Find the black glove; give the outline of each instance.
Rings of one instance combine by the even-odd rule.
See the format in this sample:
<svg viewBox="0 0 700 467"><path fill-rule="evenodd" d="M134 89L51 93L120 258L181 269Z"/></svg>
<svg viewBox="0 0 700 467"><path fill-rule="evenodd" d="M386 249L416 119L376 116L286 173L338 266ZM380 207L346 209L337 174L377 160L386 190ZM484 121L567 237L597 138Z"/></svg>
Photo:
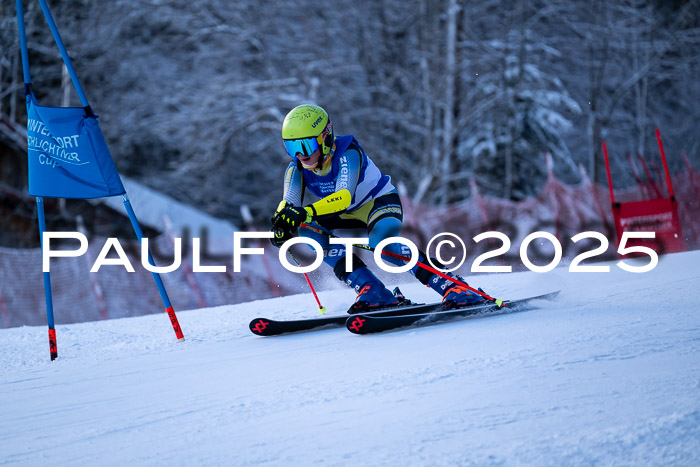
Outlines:
<svg viewBox="0 0 700 467"><path fill-rule="evenodd" d="M271 244L276 247L279 248L288 240L294 237L294 233L280 226L281 227L273 227L272 231L274 235L270 240Z"/></svg>
<svg viewBox="0 0 700 467"><path fill-rule="evenodd" d="M278 224L279 217L282 211L287 206L287 202L283 199L279 204L276 211L275 212L271 219L272 228L273 232L275 228Z"/></svg>
<svg viewBox="0 0 700 467"><path fill-rule="evenodd" d="M302 207L298 207L288 204L283 209L276 214L276 219L275 226L279 226L281 224L295 232L299 227L303 223L311 220L311 215L309 211Z"/></svg>
<svg viewBox="0 0 700 467"><path fill-rule="evenodd" d="M279 247L285 242L295 236L301 223L310 221L311 214L308 210L302 207L297 207L283 200L279 205L277 210L271 220L274 237L270 239L273 246Z"/></svg>

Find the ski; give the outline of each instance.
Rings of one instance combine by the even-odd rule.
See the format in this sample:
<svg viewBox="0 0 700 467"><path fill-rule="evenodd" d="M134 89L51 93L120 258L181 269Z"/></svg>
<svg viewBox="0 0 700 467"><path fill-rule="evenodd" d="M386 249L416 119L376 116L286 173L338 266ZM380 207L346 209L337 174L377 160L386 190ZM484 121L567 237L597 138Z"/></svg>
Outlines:
<svg viewBox="0 0 700 467"><path fill-rule="evenodd" d="M276 320L265 318L255 318L250 322L249 327L252 333L261 336L272 336L276 335L338 327L344 326L348 318L354 316L346 314L341 315L291 320ZM430 304L422 304L402 305L370 312L365 312L361 314L364 316L381 316L404 315L415 313L425 313L439 308L441 303L432 303Z"/></svg>
<svg viewBox="0 0 700 467"><path fill-rule="evenodd" d="M556 291L551 293L515 300L505 301L503 306L492 303L479 304L455 309L441 310L437 307L426 311L407 314L394 313L390 315L374 315L367 313L352 315L346 319L346 328L351 332L357 334L364 334L375 333L410 326L436 323L466 316L473 316L496 315L521 311L529 303L535 300L550 300L556 297L561 291Z"/></svg>

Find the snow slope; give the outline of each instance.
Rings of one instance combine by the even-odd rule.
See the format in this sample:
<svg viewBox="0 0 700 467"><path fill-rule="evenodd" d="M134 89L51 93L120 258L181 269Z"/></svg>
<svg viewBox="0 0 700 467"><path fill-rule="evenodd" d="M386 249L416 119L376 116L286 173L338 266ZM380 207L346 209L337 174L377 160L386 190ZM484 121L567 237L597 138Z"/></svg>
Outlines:
<svg viewBox="0 0 700 467"><path fill-rule="evenodd" d="M525 273L480 276L471 281L494 295L510 299L562 288L561 298L532 311L366 336L351 335L343 328L263 339L248 332L247 323L254 317L316 316L314 300L306 294L177 314L188 341L177 344L165 314L57 327L60 359L49 362L45 327L0 329L0 464L5 465L358 465L697 465L700 460L700 251L666 256L652 272L632 275L613 266L611 273L573 274L562 268L545 274ZM330 310L343 308L354 299L351 290L323 292L320 299ZM408 297L433 301L432 292L412 282L401 287Z"/></svg>

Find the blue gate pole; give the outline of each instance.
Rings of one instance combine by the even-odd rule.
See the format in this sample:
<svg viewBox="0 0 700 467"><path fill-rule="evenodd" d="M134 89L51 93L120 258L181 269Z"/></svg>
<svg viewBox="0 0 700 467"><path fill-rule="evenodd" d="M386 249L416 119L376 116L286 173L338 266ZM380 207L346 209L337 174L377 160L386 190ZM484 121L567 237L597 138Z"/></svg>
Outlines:
<svg viewBox="0 0 700 467"><path fill-rule="evenodd" d="M152 274L164 305L166 313L168 313L169 317L178 341L184 341L185 339L165 288L159 273L152 272ZM141 245L143 244L143 233L128 197L126 193L122 195L122 200L133 227L135 233ZM151 265L155 267L155 262L149 249L148 254L148 260Z"/></svg>
<svg viewBox="0 0 700 467"><path fill-rule="evenodd" d="M31 92L31 87L29 63L22 0L16 0L16 8L22 60L25 89L25 94L28 99ZM53 304L51 285L50 272L43 272L47 318L50 356L52 361L58 357L56 335L54 319ZM37 197L36 200L39 226L40 242L43 259L43 235L46 230L44 206L44 202L43 197ZM43 268L43 260L42 261L42 270Z"/></svg>
<svg viewBox="0 0 700 467"><path fill-rule="evenodd" d="M28 91L26 86L30 85L30 78L28 54L27 47L25 27L22 0L16 0L16 6L18 23L18 27L20 39L21 54L25 87L25 91Z"/></svg>
<svg viewBox="0 0 700 467"><path fill-rule="evenodd" d="M57 345L54 318L51 286L50 271L44 271L43 274L45 293L48 328L50 353L51 360L55 360L58 356L57 351ZM43 239L43 235L46 230L43 196L36 198L40 235L40 240L42 255L42 270L43 268L43 254L44 250Z"/></svg>
<svg viewBox="0 0 700 467"><path fill-rule="evenodd" d="M42 10L53 36L75 88L80 99L82 105L85 109L87 116L92 117L94 114L91 109L87 98L81 85L61 37L57 27L45 0L38 0Z"/></svg>
<svg viewBox="0 0 700 467"><path fill-rule="evenodd" d="M71 79L79 97L82 105L88 117L95 117L87 98L81 85L51 13L45 0L38 0L42 10ZM184 340L184 336L162 281L158 273L153 273L156 284L178 340ZM124 194L123 199L125 207L130 219L135 232L141 243L144 235L126 194ZM149 250L148 257L151 264L155 265Z"/></svg>

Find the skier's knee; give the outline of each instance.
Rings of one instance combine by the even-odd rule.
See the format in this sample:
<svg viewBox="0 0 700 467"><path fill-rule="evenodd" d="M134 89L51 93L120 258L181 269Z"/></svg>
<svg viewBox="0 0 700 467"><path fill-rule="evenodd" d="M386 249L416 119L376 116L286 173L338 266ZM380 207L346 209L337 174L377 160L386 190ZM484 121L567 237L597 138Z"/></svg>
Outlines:
<svg viewBox="0 0 700 467"><path fill-rule="evenodd" d="M386 217L382 218L372 225L369 234L370 246L374 247L382 240L391 237L396 237L400 235L402 225L402 221L394 217Z"/></svg>

